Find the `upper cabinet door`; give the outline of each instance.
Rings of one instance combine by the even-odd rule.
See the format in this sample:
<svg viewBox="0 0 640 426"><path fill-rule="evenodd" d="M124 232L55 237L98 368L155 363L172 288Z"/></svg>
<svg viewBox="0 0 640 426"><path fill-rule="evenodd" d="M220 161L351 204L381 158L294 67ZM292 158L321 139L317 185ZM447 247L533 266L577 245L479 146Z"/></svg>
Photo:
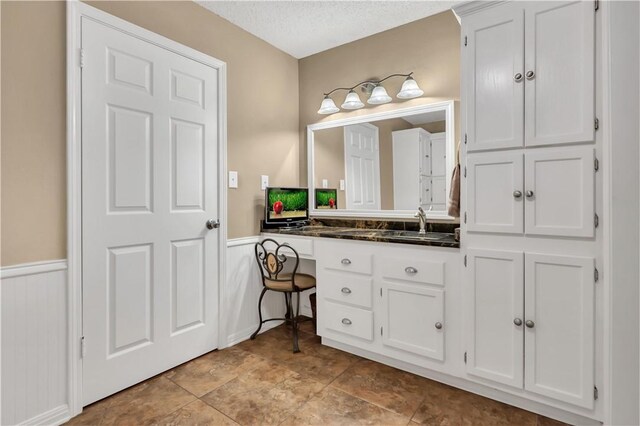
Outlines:
<svg viewBox="0 0 640 426"><path fill-rule="evenodd" d="M576 237L593 237L595 230L594 222L595 214L595 192L594 149L589 146L584 147L557 147L541 150L530 150L525 153L525 189L524 193L525 213L525 234Z"/></svg>
<svg viewBox="0 0 640 426"><path fill-rule="evenodd" d="M467 102L467 150L471 151L517 147L523 146L524 70L523 64L524 32L524 9L516 3L506 4L498 8L492 8L483 13L468 18L465 22L465 33L467 45L464 49L467 84L466 90Z"/></svg>
<svg viewBox="0 0 640 426"><path fill-rule="evenodd" d="M589 409L593 408L594 358L594 258L574 257L525 253L525 389L532 392Z"/></svg>
<svg viewBox="0 0 640 426"><path fill-rule="evenodd" d="M523 205L524 201L523 188L523 155L520 150L516 152L484 153L467 156L467 167L466 218L468 231L510 233L523 233Z"/></svg>
<svg viewBox="0 0 640 426"><path fill-rule="evenodd" d="M594 140L594 123L595 117L594 94L595 14L593 2L580 1L570 2L545 2L527 2L525 17L525 104L526 118L525 145L530 146L570 143L590 142Z"/></svg>
<svg viewBox="0 0 640 426"><path fill-rule="evenodd" d="M466 370L469 374L519 388L523 386L523 252L467 249L468 263L466 285L470 287L464 289L465 337L467 356Z"/></svg>

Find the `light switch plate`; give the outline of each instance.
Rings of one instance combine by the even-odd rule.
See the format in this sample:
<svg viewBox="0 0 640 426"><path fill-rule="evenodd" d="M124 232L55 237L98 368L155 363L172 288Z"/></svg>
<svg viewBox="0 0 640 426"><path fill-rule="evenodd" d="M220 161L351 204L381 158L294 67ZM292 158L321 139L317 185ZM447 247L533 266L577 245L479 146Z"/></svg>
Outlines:
<svg viewBox="0 0 640 426"><path fill-rule="evenodd" d="M322 182L322 188L328 188L328 181L327 179L323 179Z"/></svg>
<svg viewBox="0 0 640 426"><path fill-rule="evenodd" d="M228 187L231 188L238 188L238 172L236 171L229 171L228 182Z"/></svg>
<svg viewBox="0 0 640 426"><path fill-rule="evenodd" d="M339 189L342 191L346 190L345 189L345 180L343 179L341 179L339 183Z"/></svg>
<svg viewBox="0 0 640 426"><path fill-rule="evenodd" d="M264 190L269 186L269 176L267 175L262 175L261 178L261 189Z"/></svg>

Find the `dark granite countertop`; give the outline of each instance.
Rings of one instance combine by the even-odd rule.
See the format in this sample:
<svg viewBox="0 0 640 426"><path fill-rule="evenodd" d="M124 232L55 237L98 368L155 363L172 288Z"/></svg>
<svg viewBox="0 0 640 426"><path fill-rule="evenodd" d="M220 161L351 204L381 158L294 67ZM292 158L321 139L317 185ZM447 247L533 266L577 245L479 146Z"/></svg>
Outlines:
<svg viewBox="0 0 640 426"><path fill-rule="evenodd" d="M288 235L356 240L418 245L454 248L459 248L459 242L455 241L453 232L429 232L420 236L417 230L409 229L405 226L399 226L397 222L371 223L371 228L362 227L360 223L350 223L350 221L342 221L342 223L327 223L315 220L308 225L299 227L262 229L261 232ZM436 230L441 231L449 230L445 227Z"/></svg>

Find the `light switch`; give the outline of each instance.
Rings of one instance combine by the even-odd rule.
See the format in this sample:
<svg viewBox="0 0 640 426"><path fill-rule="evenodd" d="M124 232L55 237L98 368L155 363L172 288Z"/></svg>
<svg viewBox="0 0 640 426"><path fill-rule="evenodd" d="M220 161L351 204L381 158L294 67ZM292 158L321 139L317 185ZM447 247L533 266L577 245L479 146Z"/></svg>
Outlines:
<svg viewBox="0 0 640 426"><path fill-rule="evenodd" d="M346 190L345 189L345 180L343 179L342 178L339 182L339 189L342 191Z"/></svg>
<svg viewBox="0 0 640 426"><path fill-rule="evenodd" d="M236 171L229 171L228 182L228 187L231 188L238 188L238 172Z"/></svg>
<svg viewBox="0 0 640 426"><path fill-rule="evenodd" d="M322 188L328 188L328 181L327 179L323 179L322 182Z"/></svg>
<svg viewBox="0 0 640 426"><path fill-rule="evenodd" d="M269 176L267 175L262 175L261 178L261 189L264 190L269 186Z"/></svg>

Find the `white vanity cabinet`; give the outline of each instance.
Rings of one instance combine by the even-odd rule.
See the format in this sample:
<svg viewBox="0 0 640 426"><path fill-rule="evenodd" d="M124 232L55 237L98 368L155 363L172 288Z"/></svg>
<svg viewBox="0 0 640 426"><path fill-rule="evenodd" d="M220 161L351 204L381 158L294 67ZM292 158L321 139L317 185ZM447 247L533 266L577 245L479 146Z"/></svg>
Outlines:
<svg viewBox="0 0 640 426"><path fill-rule="evenodd" d="M445 362L446 347L458 345L454 350L459 353L459 341L448 341L451 327L451 338L460 337L460 320L455 316L459 309L456 305L460 260L459 251L455 249L329 239L317 239L315 246L316 250L317 306L318 334L323 337L323 343L336 342L399 361L439 371L449 371Z"/></svg>
<svg viewBox="0 0 640 426"><path fill-rule="evenodd" d="M465 291L465 324L467 371L471 375L518 388L589 409L594 407L593 389L594 377L594 296L595 292L594 259L586 257L542 254L527 252L471 249L467 249L467 267L464 281L468 287Z"/></svg>
<svg viewBox="0 0 640 426"><path fill-rule="evenodd" d="M467 127L467 151L588 142L594 141L595 99L594 61L595 57L595 12L593 2L580 1L566 2L512 2L491 7L465 17L463 25L463 85L466 85Z"/></svg>

